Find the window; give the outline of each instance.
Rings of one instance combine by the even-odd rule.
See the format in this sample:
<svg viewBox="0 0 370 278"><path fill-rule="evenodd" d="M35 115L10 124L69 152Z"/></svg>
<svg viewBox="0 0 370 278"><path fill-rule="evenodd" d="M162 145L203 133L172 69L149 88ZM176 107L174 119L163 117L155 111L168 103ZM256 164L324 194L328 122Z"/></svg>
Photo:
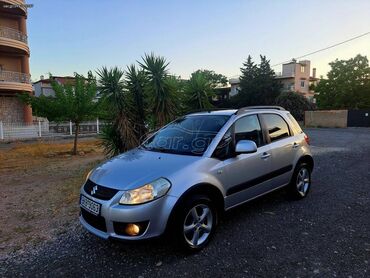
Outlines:
<svg viewBox="0 0 370 278"><path fill-rule="evenodd" d="M295 119L291 114L287 114L288 118L290 119L292 123L293 129L294 130L296 134L302 133L303 132L297 121Z"/></svg>
<svg viewBox="0 0 370 278"><path fill-rule="evenodd" d="M242 118L241 118L235 122L235 145L238 141L243 140L250 140L255 142L257 146L258 147L262 145L263 143L263 137L262 132L257 115L249 115L251 116L246 116Z"/></svg>
<svg viewBox="0 0 370 278"><path fill-rule="evenodd" d="M266 126L271 142L273 142L290 136L289 128L287 124L284 119L280 116L276 114L262 114L263 119L266 125Z"/></svg>
<svg viewBox="0 0 370 278"><path fill-rule="evenodd" d="M300 85L303 89L305 86L305 81L301 80Z"/></svg>
<svg viewBox="0 0 370 278"><path fill-rule="evenodd" d="M213 139L219 131L231 116L215 115L195 115L193 116L188 116L177 119L159 131L143 143L141 147L152 151L172 153L188 155L202 155L206 150Z"/></svg>
<svg viewBox="0 0 370 278"><path fill-rule="evenodd" d="M224 159L228 158L232 156L234 152L234 148L232 134L232 128L229 128L226 132L223 137L220 141L214 152L213 156L216 157L220 159Z"/></svg>
<svg viewBox="0 0 370 278"><path fill-rule="evenodd" d="M305 71L305 66L301 65L300 69L301 73L304 73Z"/></svg>

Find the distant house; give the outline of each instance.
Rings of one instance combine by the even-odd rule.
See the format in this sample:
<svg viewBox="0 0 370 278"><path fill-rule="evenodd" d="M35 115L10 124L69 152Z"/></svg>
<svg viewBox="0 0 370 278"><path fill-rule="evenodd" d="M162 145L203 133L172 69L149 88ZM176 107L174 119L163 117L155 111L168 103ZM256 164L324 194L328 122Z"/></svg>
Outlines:
<svg viewBox="0 0 370 278"><path fill-rule="evenodd" d="M33 88L35 96L38 97L42 94L46 96L55 96L55 93L51 85L53 81L54 81L60 84L74 84L75 82L75 77L67 76L63 77L59 76L52 76L46 79L45 80L43 76L41 76L39 81L34 82L33 84Z"/></svg>
<svg viewBox="0 0 370 278"><path fill-rule="evenodd" d="M316 102L314 97L315 93L311 85L316 85L320 79L316 77L316 68L312 68L312 77L310 74L310 61L306 60L300 61L293 60L290 62L282 65L282 72L277 73L276 78L281 81L282 87L282 92L286 92L288 91L295 92L301 94L305 97L312 102ZM230 86L230 97L238 94L239 90L240 82L239 78L232 78L229 80Z"/></svg>

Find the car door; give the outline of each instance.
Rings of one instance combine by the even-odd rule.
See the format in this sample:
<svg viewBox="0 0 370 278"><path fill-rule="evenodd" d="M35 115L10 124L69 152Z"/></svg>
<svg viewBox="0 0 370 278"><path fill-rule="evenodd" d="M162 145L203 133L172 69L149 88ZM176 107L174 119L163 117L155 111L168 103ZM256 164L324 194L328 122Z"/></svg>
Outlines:
<svg viewBox="0 0 370 278"><path fill-rule="evenodd" d="M293 166L298 145L287 123L281 115L274 113L264 113L259 116L261 116L262 124L266 132L266 136L269 143L271 155L271 182L273 187L276 188L284 185L289 183L292 173L294 165Z"/></svg>
<svg viewBox="0 0 370 278"><path fill-rule="evenodd" d="M230 129L225 134L215 151L215 156L223 159L221 166L218 170L218 173L222 173L219 178L224 186L226 194L225 203L225 207L229 208L255 197L270 189L268 178L268 174L271 170L270 146L265 141L257 113L253 115L248 115L238 119ZM234 155L235 145L241 140L251 140L255 142L257 146L257 152L248 154L244 154Z"/></svg>

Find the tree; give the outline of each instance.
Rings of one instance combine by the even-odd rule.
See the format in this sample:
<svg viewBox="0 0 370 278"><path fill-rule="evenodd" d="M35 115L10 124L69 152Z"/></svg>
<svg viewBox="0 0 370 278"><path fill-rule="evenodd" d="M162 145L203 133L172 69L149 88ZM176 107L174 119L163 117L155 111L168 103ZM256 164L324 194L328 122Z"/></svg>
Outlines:
<svg viewBox="0 0 370 278"><path fill-rule="evenodd" d="M116 67L109 69L104 67L97 71L99 78L98 87L102 101L108 109L108 113L107 118L110 123L102 130L102 145L104 148L107 155L115 155L136 147L139 143L139 137L136 125L135 124L135 111L132 98L130 96L129 91L125 90L124 72L120 69Z"/></svg>
<svg viewBox="0 0 370 278"><path fill-rule="evenodd" d="M317 99L319 108L326 109L353 109L370 108L370 71L369 62L366 56L358 55L357 56L348 60L339 60L337 59L333 62L329 63L331 69L327 75L327 79L322 79L316 87L316 91L318 94Z"/></svg>
<svg viewBox="0 0 370 278"><path fill-rule="evenodd" d="M74 84L60 84L55 81L51 84L56 96L49 96L49 97L42 95L39 97L30 96L29 94L22 94L20 97L22 101L32 106L35 115L48 118L51 121L62 121L69 120L73 122L75 126L75 132L73 154L77 155L77 146L80 124L83 121L89 120L95 117L99 111L99 104L96 100L97 87L95 78L90 71L87 78L76 73L75 76L75 80Z"/></svg>
<svg viewBox="0 0 370 278"><path fill-rule="evenodd" d="M125 83L126 81L125 87L128 91L128 97L131 99L134 119L136 127L135 130L137 134L136 135L139 140L145 135L146 131L146 125L145 121L146 117L146 111L145 111L147 103L145 92L145 85L147 81L146 76L143 70L138 70L134 64L128 66L125 75Z"/></svg>
<svg viewBox="0 0 370 278"><path fill-rule="evenodd" d="M269 61L265 56L260 55L260 64L255 64L252 60L251 56L249 55L246 62L243 63L243 67L241 69L240 86L240 90L238 94L231 99L232 104L237 107L240 107L254 105L269 105L274 103L275 99L279 94L281 86L280 82L275 79L275 72L271 69Z"/></svg>
<svg viewBox="0 0 370 278"><path fill-rule="evenodd" d="M174 118L176 114L176 86L174 86L174 80L170 78L167 69L169 64L164 57L156 56L152 53L151 54L147 54L142 58L143 62L138 62L145 73L147 80L145 91L148 97L149 108L153 114L156 127L161 127Z"/></svg>
<svg viewBox="0 0 370 278"><path fill-rule="evenodd" d="M211 97L214 93L213 89L212 82L209 78L209 76L202 71L198 70L198 71L192 73L190 78L187 82L185 86L185 90L187 106L191 109L188 110L200 109L204 109L214 107L210 102Z"/></svg>
<svg viewBox="0 0 370 278"><path fill-rule="evenodd" d="M314 108L312 104L303 96L301 95L297 92L296 93L292 92L283 92L276 98L275 103L277 105L282 107L291 112L291 113L295 118L296 120L301 121L304 119L304 111L308 110L312 110Z"/></svg>
<svg viewBox="0 0 370 278"><path fill-rule="evenodd" d="M223 86L227 85L228 81L227 77L221 74L215 73L214 71L210 70L202 69L200 69L196 71L192 74L202 74L206 80L208 80L211 86L214 88L218 86Z"/></svg>

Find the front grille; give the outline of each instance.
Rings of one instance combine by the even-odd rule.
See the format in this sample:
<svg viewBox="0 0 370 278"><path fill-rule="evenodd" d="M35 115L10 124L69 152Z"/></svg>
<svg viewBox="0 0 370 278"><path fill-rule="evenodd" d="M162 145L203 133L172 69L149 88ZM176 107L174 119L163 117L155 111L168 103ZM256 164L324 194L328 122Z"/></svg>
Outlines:
<svg viewBox="0 0 370 278"><path fill-rule="evenodd" d="M95 228L104 232L107 232L106 223L104 217L94 215L85 210L86 209L81 208L81 214L84 220L90 225Z"/></svg>
<svg viewBox="0 0 370 278"><path fill-rule="evenodd" d="M118 190L110 188L105 187L97 184L88 179L85 184L84 187L85 192L91 196L92 196L98 199L105 200L110 200L118 191ZM95 187L95 191L94 189Z"/></svg>

